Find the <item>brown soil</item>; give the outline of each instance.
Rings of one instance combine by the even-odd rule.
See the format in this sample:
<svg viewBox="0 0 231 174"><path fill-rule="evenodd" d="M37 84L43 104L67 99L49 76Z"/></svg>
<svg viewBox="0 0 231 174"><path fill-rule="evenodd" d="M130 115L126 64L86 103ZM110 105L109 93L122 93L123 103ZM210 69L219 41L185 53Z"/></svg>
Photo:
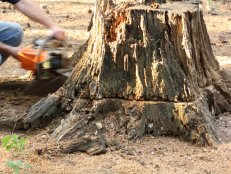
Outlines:
<svg viewBox="0 0 231 174"><path fill-rule="evenodd" d="M141 139L135 141L117 140L121 143L117 148L109 148L107 153L99 156L90 156L84 153L64 154L55 151L54 145L47 143L49 136L49 129L43 129L27 132L15 132L28 138L29 142L26 149L27 162L33 166L28 173L39 174L39 173L54 174L101 173L164 173L200 173L210 174L231 173L231 115L225 113L217 121L217 131L222 143L214 147L199 147L173 137L153 137L147 136ZM94 0L73 0L69 1L47 0L38 0L38 2L52 17L56 21L66 30L70 46L70 50L76 50L88 38L87 26L91 16L88 12L89 9L93 9ZM22 70L16 61L11 58L0 68L0 118L9 117L16 118L20 118L24 116L30 106L38 101L41 97L25 95L22 90L27 86L30 81L22 77L26 72ZM213 7L216 9L217 15L204 14L213 47L214 53L224 68L229 70L231 66L231 3L222 4L219 2L214 2ZM7 7L5 13L0 13L0 18L9 21L14 21L22 24L25 30L25 38L23 45L29 44L34 38L46 35L46 30L42 27L32 22L23 16L6 3L0 3L0 8ZM0 148L0 173L10 173L10 170L5 166L5 162L11 155ZM13 131L0 127L0 139L5 135Z"/></svg>

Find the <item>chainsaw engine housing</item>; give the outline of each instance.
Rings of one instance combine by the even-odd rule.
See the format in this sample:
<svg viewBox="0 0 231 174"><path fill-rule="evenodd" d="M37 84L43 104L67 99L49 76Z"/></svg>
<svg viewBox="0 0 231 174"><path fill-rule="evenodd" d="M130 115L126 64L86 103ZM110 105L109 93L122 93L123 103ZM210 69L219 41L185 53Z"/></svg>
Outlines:
<svg viewBox="0 0 231 174"><path fill-rule="evenodd" d="M33 46L26 48L22 49L18 54L19 60L21 63L22 68L32 71L38 79L48 79L52 77L53 76L57 76L57 75L59 71L64 69L68 69L69 63L65 46L64 46L63 42L55 40L47 39L43 40L38 40L34 41Z"/></svg>
<svg viewBox="0 0 231 174"><path fill-rule="evenodd" d="M49 50L51 51L47 51L46 55L46 59L44 61L40 62L39 62L35 65L37 66L35 74L37 78L42 79L46 79L58 74L57 73L56 70L61 69L67 68L65 66L65 61L63 60L67 59L66 55L63 51L59 50Z"/></svg>

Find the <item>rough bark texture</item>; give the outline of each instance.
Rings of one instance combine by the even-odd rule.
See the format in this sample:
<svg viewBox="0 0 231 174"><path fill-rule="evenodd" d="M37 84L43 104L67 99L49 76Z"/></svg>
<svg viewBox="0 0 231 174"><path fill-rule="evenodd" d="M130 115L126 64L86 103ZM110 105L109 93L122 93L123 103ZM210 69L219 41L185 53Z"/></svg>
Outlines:
<svg viewBox="0 0 231 174"><path fill-rule="evenodd" d="M44 122L45 122L51 119L51 114L55 113L57 111L57 107L59 103L60 99L58 95L52 94L45 98L43 98L37 103L31 107L28 113L25 118L23 118L24 127L27 128L31 127L32 128L39 127L41 124L44 125L43 121Z"/></svg>
<svg viewBox="0 0 231 174"><path fill-rule="evenodd" d="M65 140L64 152L82 151L92 154L104 153L106 147L112 145L115 136L124 136L129 139L140 137L147 133L154 135L178 135L192 142L211 145L218 140L215 133L214 120L218 114L230 111L230 92L222 85L221 78L218 74L219 65L213 55L208 34L203 18L202 12L194 5L188 2L178 2L164 4L159 7L131 4L127 3L111 8L104 8L107 1L97 1L90 37L78 57L72 75L58 92L58 99L53 99L52 95L37 104L44 108L43 113L33 112L39 109L34 105L24 121L25 125L33 125L33 119L38 120L45 116L55 116L50 110L60 102L61 110L68 114L51 136L58 141Z"/></svg>
<svg viewBox="0 0 231 174"><path fill-rule="evenodd" d="M180 101L191 101L197 98L200 94L200 88L210 85L213 79L218 79L217 75L215 71L219 69L218 63L213 56L207 31L203 19L202 13L198 11L196 7L190 4L186 3L184 9L175 11L180 3L162 5L162 9L155 9L145 6L137 6L131 7L124 5L119 7L104 17L100 15L95 16L102 19L96 19L95 27L91 30L93 34L88 43L88 46L81 60L74 70L73 75L68 81L65 86L66 96L73 98L81 94L82 97L98 99L105 98L117 98L141 100ZM85 94L81 92L86 91Z"/></svg>

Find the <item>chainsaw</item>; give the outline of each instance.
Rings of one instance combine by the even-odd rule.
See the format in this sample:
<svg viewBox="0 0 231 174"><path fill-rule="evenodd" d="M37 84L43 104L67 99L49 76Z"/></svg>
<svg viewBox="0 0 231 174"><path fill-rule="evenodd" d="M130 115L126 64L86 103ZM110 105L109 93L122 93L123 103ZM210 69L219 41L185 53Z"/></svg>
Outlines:
<svg viewBox="0 0 231 174"><path fill-rule="evenodd" d="M33 45L28 47L24 48L18 52L18 59L21 64L21 68L32 71L36 78L37 79L49 79L54 77L55 76L60 75L69 76L71 71L71 69L69 65L70 64L70 60L68 59L67 52L64 42L53 39L53 37L47 37L46 39L34 40Z"/></svg>

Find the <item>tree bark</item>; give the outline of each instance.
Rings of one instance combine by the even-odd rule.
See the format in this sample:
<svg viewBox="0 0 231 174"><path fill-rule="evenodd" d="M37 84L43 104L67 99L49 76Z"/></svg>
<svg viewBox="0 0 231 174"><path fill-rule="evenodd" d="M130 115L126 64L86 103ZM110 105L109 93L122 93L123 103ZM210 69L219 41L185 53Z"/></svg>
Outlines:
<svg viewBox="0 0 231 174"><path fill-rule="evenodd" d="M218 63L215 59L212 52L209 39L203 19L202 13L198 11L195 6L185 3L188 7L184 10L177 12L170 12L170 10L153 9L146 6L136 6L128 8L127 4L118 7L115 12L110 13L105 21L103 16L98 16L102 18L96 20L95 26L92 31L93 34L88 43L89 46L82 56L81 61L75 68L71 77L67 82L65 88L66 96L73 98L80 95L81 92L82 97L98 99L105 98L117 98L142 100L183 101L193 101L200 93L199 89L209 85L213 80L220 79L215 71L219 69ZM177 9L177 3L163 6L163 8L173 8ZM191 13L187 12L187 8L191 8Z"/></svg>
<svg viewBox="0 0 231 174"><path fill-rule="evenodd" d="M195 143L211 145L219 141L215 132L214 121L217 114L230 111L230 91L223 86L222 79L218 73L219 65L213 54L202 12L194 5L188 2L177 2L163 4L159 7L148 6L140 4L125 3L109 9L104 8L106 1L98 0L96 4L91 35L78 57L76 57L77 63L71 76L57 93L58 99L51 100L52 95L40 103L43 113L47 117L54 114L46 104L56 107L59 102L59 112L68 113L65 118L57 128L52 135L55 140L65 142L64 151L69 152L79 150L94 154L105 152L105 148L113 141L113 137L123 135L130 139L140 137L147 133L154 135L177 135ZM24 124L28 126L33 124L29 121L34 117L38 118L38 113L30 112L24 119Z"/></svg>

